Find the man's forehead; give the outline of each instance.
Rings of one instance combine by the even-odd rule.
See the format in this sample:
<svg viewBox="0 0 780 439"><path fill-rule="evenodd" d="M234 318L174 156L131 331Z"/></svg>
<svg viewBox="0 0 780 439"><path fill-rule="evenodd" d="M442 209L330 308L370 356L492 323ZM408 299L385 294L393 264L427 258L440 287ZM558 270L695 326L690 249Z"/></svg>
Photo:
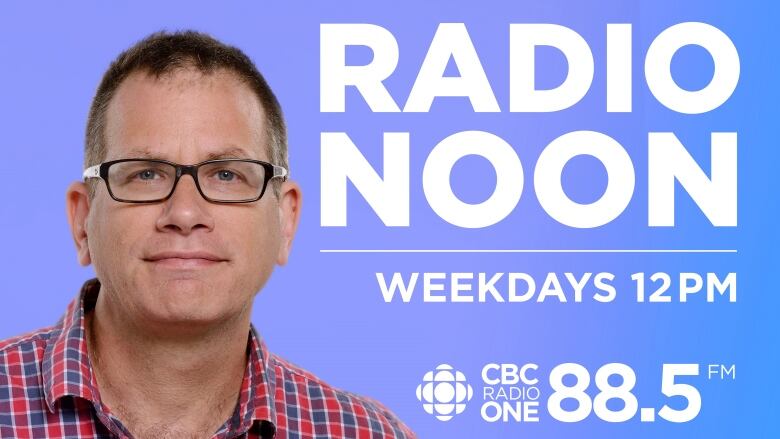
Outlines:
<svg viewBox="0 0 780 439"><path fill-rule="evenodd" d="M234 74L225 70L204 73L190 68L183 68L157 77L142 71L133 72L122 82L109 105L106 120L107 159L134 157L139 158L155 158L176 161L182 156L197 157L197 161L221 158L239 158L268 159L266 126L267 122L260 100L250 88Z"/></svg>

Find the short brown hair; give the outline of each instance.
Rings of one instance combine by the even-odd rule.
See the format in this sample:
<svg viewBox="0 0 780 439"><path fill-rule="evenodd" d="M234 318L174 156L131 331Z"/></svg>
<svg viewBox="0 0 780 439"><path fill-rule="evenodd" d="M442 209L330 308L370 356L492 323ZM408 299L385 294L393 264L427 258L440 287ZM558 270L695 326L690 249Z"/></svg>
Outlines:
<svg viewBox="0 0 780 439"><path fill-rule="evenodd" d="M188 30L169 33L164 31L151 34L120 54L111 64L103 76L92 102L87 122L84 161L85 168L98 164L105 160L106 154L105 130L107 109L116 91L126 77L136 71L144 72L157 78L180 69L194 68L204 74L212 74L219 70L226 70L232 72L256 94L262 106L267 120L268 154L272 163L289 169L288 161L286 128L280 105L268 84L249 57L236 47L227 45L204 33ZM272 180L275 193L278 197L278 180ZM94 185L90 185L90 198L94 195Z"/></svg>

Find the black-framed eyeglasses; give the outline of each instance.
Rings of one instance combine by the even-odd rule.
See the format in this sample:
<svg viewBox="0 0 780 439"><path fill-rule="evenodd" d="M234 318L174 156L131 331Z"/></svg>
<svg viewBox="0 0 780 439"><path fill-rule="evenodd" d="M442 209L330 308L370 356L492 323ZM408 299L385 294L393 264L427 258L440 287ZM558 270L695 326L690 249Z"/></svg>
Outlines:
<svg viewBox="0 0 780 439"><path fill-rule="evenodd" d="M110 196L116 201L128 203L151 203L164 201L171 197L182 175L188 174L192 177L201 196L208 201L216 203L249 203L261 199L270 180L276 178L287 179L287 170L283 167L262 161L247 159L223 159L209 160L193 165L180 165L169 161L154 159L136 159L131 158L109 161L84 169L83 178L99 178L104 181Z"/></svg>

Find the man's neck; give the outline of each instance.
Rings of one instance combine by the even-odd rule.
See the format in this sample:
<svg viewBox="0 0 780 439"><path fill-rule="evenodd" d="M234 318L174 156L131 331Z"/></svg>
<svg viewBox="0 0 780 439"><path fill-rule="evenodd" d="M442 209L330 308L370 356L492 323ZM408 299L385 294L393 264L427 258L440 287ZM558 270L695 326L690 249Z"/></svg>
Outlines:
<svg viewBox="0 0 780 439"><path fill-rule="evenodd" d="M156 437L210 437L232 414L237 402L247 362L247 340L249 328L249 314L206 331L184 334L173 332L161 333L159 328L149 331L125 321L99 297L95 309L86 316L87 337L92 365L103 404L109 408L137 438Z"/></svg>

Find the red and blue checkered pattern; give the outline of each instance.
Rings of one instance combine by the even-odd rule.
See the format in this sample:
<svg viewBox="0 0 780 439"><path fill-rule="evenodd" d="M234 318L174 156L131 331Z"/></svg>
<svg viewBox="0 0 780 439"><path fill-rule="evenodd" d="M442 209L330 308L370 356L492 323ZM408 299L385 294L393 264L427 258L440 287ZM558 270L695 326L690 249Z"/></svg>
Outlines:
<svg viewBox="0 0 780 439"><path fill-rule="evenodd" d="M84 317L94 306L101 285L95 278L85 283L78 297L69 305L63 318L54 326L0 342L0 438L132 438L131 434L102 402L87 353L84 325ZM213 438L264 438L297 439L317 438L402 439L417 437L393 413L376 401L331 387L313 375L270 353L252 326L248 338L250 356L237 405L232 417L214 433Z"/></svg>

